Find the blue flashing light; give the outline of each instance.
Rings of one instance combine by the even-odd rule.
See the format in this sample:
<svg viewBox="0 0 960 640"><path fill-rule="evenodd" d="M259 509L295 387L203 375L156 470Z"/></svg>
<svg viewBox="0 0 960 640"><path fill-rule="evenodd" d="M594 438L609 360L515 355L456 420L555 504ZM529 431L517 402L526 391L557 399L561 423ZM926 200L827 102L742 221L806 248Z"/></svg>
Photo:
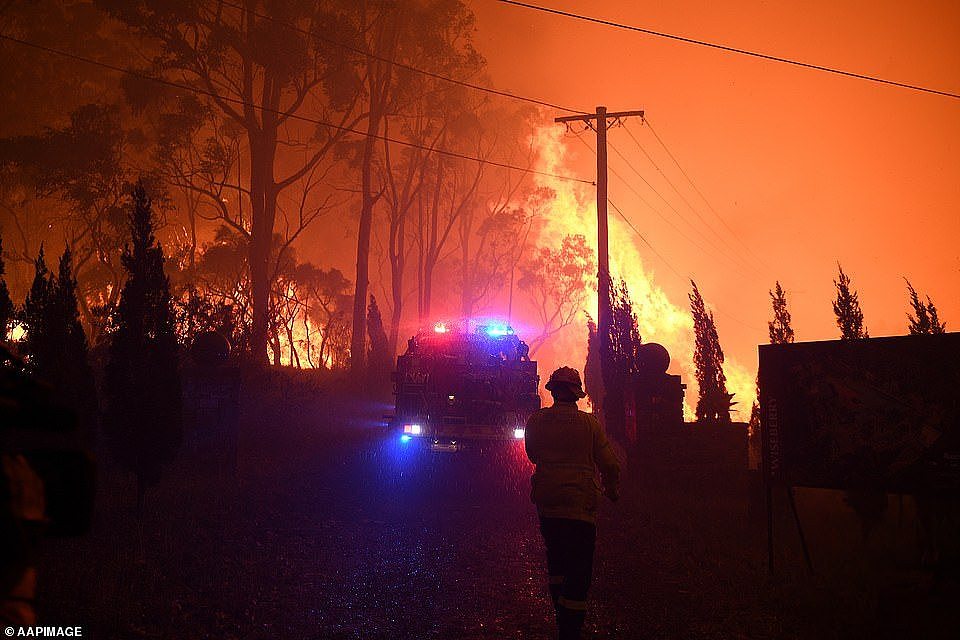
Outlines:
<svg viewBox="0 0 960 640"><path fill-rule="evenodd" d="M407 434L403 434L400 439L403 443L409 442L412 438L413 437Z"/></svg>
<svg viewBox="0 0 960 640"><path fill-rule="evenodd" d="M514 335L514 330L508 325L491 325L485 328L485 333L489 336L494 337L498 337L506 335Z"/></svg>

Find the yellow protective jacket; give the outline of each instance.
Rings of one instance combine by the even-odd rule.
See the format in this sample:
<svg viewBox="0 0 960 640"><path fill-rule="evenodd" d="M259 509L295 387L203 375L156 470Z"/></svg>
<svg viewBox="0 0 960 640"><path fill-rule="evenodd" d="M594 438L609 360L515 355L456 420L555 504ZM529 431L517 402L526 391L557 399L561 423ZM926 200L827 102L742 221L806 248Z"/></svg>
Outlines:
<svg viewBox="0 0 960 640"><path fill-rule="evenodd" d="M524 439L527 456L537 468L531 479L531 500L536 504L540 517L567 518L595 522L599 491L595 471L599 469L605 491L615 493L619 491L620 465L597 418L593 415L579 410L575 402L556 402L552 407L540 409L531 415L527 422Z"/></svg>

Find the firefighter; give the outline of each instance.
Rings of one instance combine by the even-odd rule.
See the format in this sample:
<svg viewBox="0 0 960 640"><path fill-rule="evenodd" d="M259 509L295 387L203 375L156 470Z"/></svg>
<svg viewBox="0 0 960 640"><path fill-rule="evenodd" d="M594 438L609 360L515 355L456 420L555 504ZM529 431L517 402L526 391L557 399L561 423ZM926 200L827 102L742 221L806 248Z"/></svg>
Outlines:
<svg viewBox="0 0 960 640"><path fill-rule="evenodd" d="M596 468L600 471L604 495L613 501L618 500L620 465L597 418L578 409L577 401L585 396L579 373L574 368L562 367L551 375L546 385L554 400L553 406L535 411L528 420L525 432L525 447L527 455L536 468L531 480L531 499L537 506L541 532L546 548L550 593L555 608L560 640L579 639L585 617L588 591L591 579L596 533L596 517L599 489L595 480Z"/></svg>

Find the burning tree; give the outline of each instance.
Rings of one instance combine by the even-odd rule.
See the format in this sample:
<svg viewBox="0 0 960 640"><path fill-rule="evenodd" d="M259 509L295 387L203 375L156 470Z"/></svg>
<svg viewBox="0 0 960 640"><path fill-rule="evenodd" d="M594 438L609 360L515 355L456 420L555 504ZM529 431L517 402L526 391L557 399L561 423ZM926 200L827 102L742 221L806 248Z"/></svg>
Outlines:
<svg viewBox="0 0 960 640"><path fill-rule="evenodd" d="M863 314L859 304L857 292L850 289L851 280L848 275L844 273L842 266L838 263L839 278L833 281L837 291L836 299L832 302L837 325L841 332L841 340L869 338L867 330L863 323Z"/></svg>
<svg viewBox="0 0 960 640"><path fill-rule="evenodd" d="M522 276L518 284L521 289L527 292L537 314L541 326L540 333L530 341L531 357L551 337L571 324L577 315L582 312L588 293L593 284L590 277L596 270L593 248L588 245L584 236L578 234L564 236L559 248L540 247L530 261L521 266Z"/></svg>
<svg viewBox="0 0 960 640"><path fill-rule="evenodd" d="M350 295L351 283L338 269L325 270L308 263L300 265L297 280L306 291L305 296L309 302L307 309L310 323L318 329L320 340L317 353L312 355L312 344L309 331L307 335L307 359L311 367L327 367L333 369L345 368L349 363L350 325L352 305L352 299Z"/></svg>
<svg viewBox="0 0 960 640"><path fill-rule="evenodd" d="M294 248L287 245L279 234L275 234L273 251L277 256L273 263L268 332L268 352L275 365L286 364L297 367L342 367L348 359L348 348L342 347L344 324L349 322L349 302L345 296L351 284L338 269L325 270L309 262L301 262ZM178 325L181 342L188 342L197 331L218 331L228 338L237 350L246 352L252 316L251 300L252 296L248 265L247 238L225 224L218 229L212 241L201 246L190 274L184 278L177 293Z"/></svg>
<svg viewBox="0 0 960 640"><path fill-rule="evenodd" d="M917 292L909 281L904 277L907 286L912 312L907 314L909 331L910 335L927 334L941 334L945 332L945 323L940 321L937 309L928 295L925 304L921 301Z"/></svg>
<svg viewBox="0 0 960 640"><path fill-rule="evenodd" d="M124 249L122 260L127 275L113 319L105 381L106 407L104 424L109 446L120 464L135 475L137 483L137 511L141 515L145 490L159 481L162 467L173 459L180 445L182 416L176 335L168 280L164 272L164 254L154 235L150 198L141 184L133 192L133 209L128 219L132 244Z"/></svg>
<svg viewBox="0 0 960 640"><path fill-rule="evenodd" d="M324 173L320 169L336 145L362 118L356 110L360 81L344 51L319 35L333 32L349 39L351 34L334 3L250 3L228 6L214 0L184 3L149 0L133 3L116 0L97 0L99 4L150 42L156 52L147 73L164 75L196 88L204 109L219 127L231 123L243 141L247 157L247 184L235 188L250 203L245 219L235 210L224 211L215 200L219 187L199 172L189 188L204 195L214 212L249 238L248 247L252 311L251 350L257 360L264 362L270 321L271 253L278 218L283 219L286 204L295 210L295 227L301 229L315 217L316 209L305 196ZM304 125L304 114L330 124ZM280 148L292 148L300 152L279 157Z"/></svg>
<svg viewBox="0 0 960 640"><path fill-rule="evenodd" d="M528 251L528 239L537 219L552 201L555 193L547 187L541 187L526 195L523 207L510 204L521 191L523 176L516 180L505 179L497 198L493 203L481 210L482 216L477 215L478 206L465 212L461 219L459 238L460 248L459 268L460 300L460 312L463 317L471 317L477 307L482 305L505 286L509 286L508 315L512 314L516 272L522 258Z"/></svg>
<svg viewBox="0 0 960 640"><path fill-rule="evenodd" d="M695 341L694 363L696 368L696 377L699 389L699 395L695 413L698 422L713 421L729 423L733 394L727 392L725 375L723 371L724 356L719 340L712 311L707 310L702 297L695 282L691 280L692 292L689 296L694 325Z"/></svg>

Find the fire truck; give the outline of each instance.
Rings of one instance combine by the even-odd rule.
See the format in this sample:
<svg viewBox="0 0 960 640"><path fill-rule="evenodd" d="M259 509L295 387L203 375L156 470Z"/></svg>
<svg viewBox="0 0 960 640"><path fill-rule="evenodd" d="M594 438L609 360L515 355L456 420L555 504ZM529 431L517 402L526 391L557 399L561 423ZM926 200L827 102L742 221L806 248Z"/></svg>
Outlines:
<svg viewBox="0 0 960 640"><path fill-rule="evenodd" d="M466 446L523 438L526 419L539 407L537 363L529 359L529 349L508 324L467 322L457 323L438 322L430 329L421 331L409 339L406 352L398 357L393 380L396 403L390 426L398 432L403 441L419 440L436 450L456 451Z"/></svg>

